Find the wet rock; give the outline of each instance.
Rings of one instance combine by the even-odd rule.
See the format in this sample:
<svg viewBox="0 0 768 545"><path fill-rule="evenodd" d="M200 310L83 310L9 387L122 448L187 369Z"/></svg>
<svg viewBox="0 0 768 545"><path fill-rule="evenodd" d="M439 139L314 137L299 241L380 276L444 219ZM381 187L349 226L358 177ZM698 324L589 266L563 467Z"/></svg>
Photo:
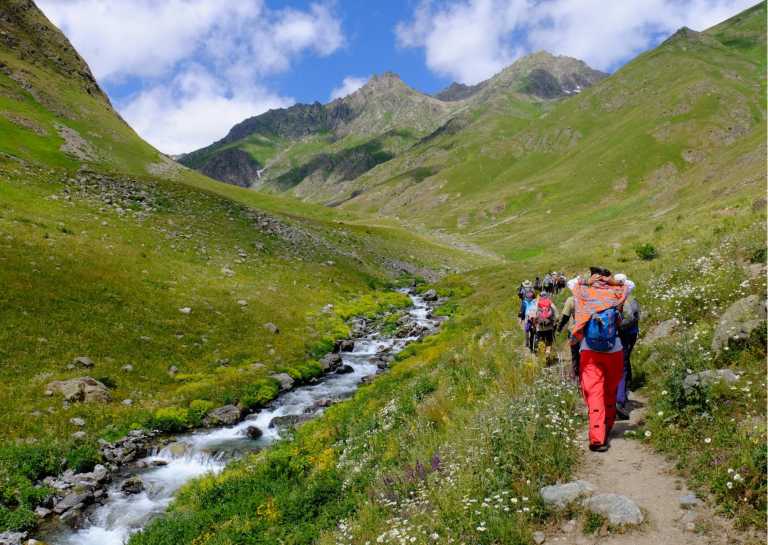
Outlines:
<svg viewBox="0 0 768 545"><path fill-rule="evenodd" d="M425 301L432 302L437 301L438 297L436 290L432 289L430 289L423 294L422 297Z"/></svg>
<svg viewBox="0 0 768 545"><path fill-rule="evenodd" d="M343 352L350 352L354 351L355 341L347 339L338 342L338 351Z"/></svg>
<svg viewBox="0 0 768 545"><path fill-rule="evenodd" d="M127 495L132 495L140 493L145 489L144 483L139 476L133 476L123 482L120 486L121 492Z"/></svg>
<svg viewBox="0 0 768 545"><path fill-rule="evenodd" d="M248 426L245 430L245 435L251 439L255 440L260 438L263 434L262 430L256 426Z"/></svg>
<svg viewBox="0 0 768 545"><path fill-rule="evenodd" d="M683 381L684 392L688 393L698 386L705 386L721 381L727 384L733 384L739 380L739 376L732 369L707 370L687 375Z"/></svg>
<svg viewBox="0 0 768 545"><path fill-rule="evenodd" d="M637 525L642 523L644 519L642 512L635 502L625 496L610 493L595 495L584 501L584 506L592 512L606 517L611 525Z"/></svg>
<svg viewBox="0 0 768 545"><path fill-rule="evenodd" d="M322 357L319 361L324 371L330 371L334 370L339 367L342 363L342 357L337 353L329 353Z"/></svg>
<svg viewBox="0 0 768 545"><path fill-rule="evenodd" d="M695 494L691 493L679 498L679 503L681 508L686 509L692 509L698 506L702 503L696 496Z"/></svg>
<svg viewBox="0 0 768 545"><path fill-rule="evenodd" d="M182 442L174 442L167 446L166 448L171 455L175 458L179 458L186 455L190 449L190 445L186 443Z"/></svg>
<svg viewBox="0 0 768 545"><path fill-rule="evenodd" d="M662 322L653 327L643 338L643 342L647 344L651 344L671 336L675 331L679 325L679 321L673 318Z"/></svg>
<svg viewBox="0 0 768 545"><path fill-rule="evenodd" d="M47 392L56 393L60 393L67 402L98 402L105 403L110 401L111 397L106 386L100 382L90 377L81 377L68 380L51 382L46 387Z"/></svg>
<svg viewBox="0 0 768 545"><path fill-rule="evenodd" d="M320 399L316 401L315 400L314 406L317 408L325 408L329 407L334 404L334 400L329 398L324 398L326 399Z"/></svg>
<svg viewBox="0 0 768 545"><path fill-rule="evenodd" d="M335 372L338 374L344 374L353 373L355 369L351 366L347 364L343 364L337 368Z"/></svg>
<svg viewBox="0 0 768 545"><path fill-rule="evenodd" d="M94 363L89 357L85 356L79 356L73 359L73 365L85 368L90 368L94 367Z"/></svg>
<svg viewBox="0 0 768 545"><path fill-rule="evenodd" d="M267 331L273 334L278 334L280 330L279 330L278 326L271 322L266 322L263 326Z"/></svg>
<svg viewBox="0 0 768 545"><path fill-rule="evenodd" d="M0 545L22 545L22 541L27 538L28 534L27 532L2 532L0 535Z"/></svg>
<svg viewBox="0 0 768 545"><path fill-rule="evenodd" d="M270 376L279 382L281 391L285 391L290 390L293 386L295 381L291 376L286 373L278 373Z"/></svg>
<svg viewBox="0 0 768 545"><path fill-rule="evenodd" d="M87 491L85 492L81 492L71 493L67 495L54 506L53 511L57 514L61 514L78 506L83 505L93 499L93 492Z"/></svg>
<svg viewBox="0 0 768 545"><path fill-rule="evenodd" d="M231 404L214 409L207 414L203 422L205 426L228 425L232 425L240 421L242 416L242 412L240 408Z"/></svg>
<svg viewBox="0 0 768 545"><path fill-rule="evenodd" d="M547 486L540 488L540 493L545 504L549 505L553 505L561 508L581 497L591 495L595 490L594 486L589 482L581 480L577 480L569 483Z"/></svg>
<svg viewBox="0 0 768 545"><path fill-rule="evenodd" d="M289 415L274 417L269 424L269 428L286 429L295 427L312 418L312 414L301 414L299 415Z"/></svg>
<svg viewBox="0 0 768 545"><path fill-rule="evenodd" d="M540 531L537 531L533 533L532 537L534 542L538 545L540 545L546 541L546 537L544 533Z"/></svg>
<svg viewBox="0 0 768 545"><path fill-rule="evenodd" d="M715 330L712 342L712 350L716 353L720 352L731 344L736 344L747 341L752 333L759 328L765 328L766 314L766 301L758 295L750 295L731 304L721 317Z"/></svg>
<svg viewBox="0 0 768 545"><path fill-rule="evenodd" d="M39 506L35 508L35 513L38 517L42 519L46 518L51 515L52 511L52 510L42 506Z"/></svg>
<svg viewBox="0 0 768 545"><path fill-rule="evenodd" d="M60 521L65 524L74 529L78 529L82 527L84 522L84 516L82 512L83 506L85 505L81 504L75 507L74 507L66 512L60 516Z"/></svg>

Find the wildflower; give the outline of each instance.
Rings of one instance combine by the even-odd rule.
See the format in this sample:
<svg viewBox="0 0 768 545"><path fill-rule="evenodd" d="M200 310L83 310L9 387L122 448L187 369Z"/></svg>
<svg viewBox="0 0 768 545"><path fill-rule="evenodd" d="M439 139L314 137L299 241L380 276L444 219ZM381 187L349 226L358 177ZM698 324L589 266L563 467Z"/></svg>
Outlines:
<svg viewBox="0 0 768 545"><path fill-rule="evenodd" d="M663 411L658 411L657 414L658 417L662 417L664 413Z"/></svg>
<svg viewBox="0 0 768 545"><path fill-rule="evenodd" d="M660 393L663 395L667 395L668 393L668 391L666 390L664 390Z"/></svg>
<svg viewBox="0 0 768 545"><path fill-rule="evenodd" d="M652 434L650 430L646 430L644 433L645 437L651 437Z"/></svg>
<svg viewBox="0 0 768 545"><path fill-rule="evenodd" d="M733 477L734 481L741 481L743 479L741 475L738 473L736 473Z"/></svg>
<svg viewBox="0 0 768 545"><path fill-rule="evenodd" d="M704 441L706 444L710 444L712 440L710 437L706 437L704 440Z"/></svg>
<svg viewBox="0 0 768 545"><path fill-rule="evenodd" d="M728 489L732 489L733 487L733 483L730 481L729 480L726 484L726 485Z"/></svg>

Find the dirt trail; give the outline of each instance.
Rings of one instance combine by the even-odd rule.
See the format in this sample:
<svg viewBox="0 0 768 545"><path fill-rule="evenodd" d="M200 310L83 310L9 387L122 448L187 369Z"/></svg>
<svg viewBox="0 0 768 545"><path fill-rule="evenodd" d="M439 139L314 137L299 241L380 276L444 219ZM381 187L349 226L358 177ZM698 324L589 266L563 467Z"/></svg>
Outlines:
<svg viewBox="0 0 768 545"><path fill-rule="evenodd" d="M617 422L610 436L610 450L605 453L596 453L586 450L585 459L581 469L575 478L591 482L599 493L614 493L624 495L636 502L646 515L646 522L638 528L629 530L622 534L587 536L575 528L547 537L547 543L562 543L584 545L725 545L760 542L734 530L728 521L717 515L703 502L693 509L682 509L679 498L690 493L681 477L677 476L672 465L649 447L636 440L624 438L624 432L638 428L642 423L645 411L643 399L635 395L630 421Z"/></svg>

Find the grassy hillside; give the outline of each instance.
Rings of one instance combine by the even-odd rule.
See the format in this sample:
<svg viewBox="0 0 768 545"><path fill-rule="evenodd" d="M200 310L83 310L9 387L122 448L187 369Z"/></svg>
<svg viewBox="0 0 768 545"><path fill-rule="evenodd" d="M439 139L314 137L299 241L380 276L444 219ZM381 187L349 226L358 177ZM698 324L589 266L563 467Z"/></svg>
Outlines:
<svg viewBox="0 0 768 545"><path fill-rule="evenodd" d="M98 461L97 438L117 439L131 427L155 425L158 411L167 406L185 411L191 402L261 404L277 395L276 383L268 375L282 369L303 380L320 372L312 360L347 331L344 320L353 314L368 313L403 304L404 300L381 290L401 275L424 276L479 265L483 260L391 226L366 226L356 214L339 213L218 183L176 164L142 141L116 114L77 53L31 3L5 2L1 16L0 79L0 308L0 408L0 529L28 527L36 520L30 509L44 491L31 485L37 478L69 468L84 469ZM46 396L48 382L90 375L110 387L111 403L64 403L60 395ZM83 355L95 364L87 369L73 361ZM74 417L84 417L85 427L71 423ZM280 328L277 334L265 326L270 323ZM335 311L320 312L329 303Z"/></svg>
<svg viewBox="0 0 768 545"><path fill-rule="evenodd" d="M574 97L563 100L547 111L501 115L495 110L477 112L466 127L440 134L362 176L348 189L357 195L343 204L345 208L401 217L418 225L453 232L514 259L544 253L553 248L586 244L599 230L611 232L607 244L632 244L648 223L674 222L677 215L695 209L724 209L743 197L754 198L762 194L765 138L765 3L702 34L683 29L654 50L643 54L610 77ZM430 173L414 179L411 172Z"/></svg>

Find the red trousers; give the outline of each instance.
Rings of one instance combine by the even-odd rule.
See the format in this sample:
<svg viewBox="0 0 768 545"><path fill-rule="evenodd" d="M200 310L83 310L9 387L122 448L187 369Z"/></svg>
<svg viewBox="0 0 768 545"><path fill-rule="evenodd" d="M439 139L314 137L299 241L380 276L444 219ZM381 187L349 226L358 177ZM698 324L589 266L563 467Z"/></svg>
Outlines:
<svg viewBox="0 0 768 545"><path fill-rule="evenodd" d="M611 353L598 352L590 350L582 350L580 354L580 382L583 394L589 413L589 438L590 444L604 444L614 424L616 415L616 393L623 374L623 351Z"/></svg>

